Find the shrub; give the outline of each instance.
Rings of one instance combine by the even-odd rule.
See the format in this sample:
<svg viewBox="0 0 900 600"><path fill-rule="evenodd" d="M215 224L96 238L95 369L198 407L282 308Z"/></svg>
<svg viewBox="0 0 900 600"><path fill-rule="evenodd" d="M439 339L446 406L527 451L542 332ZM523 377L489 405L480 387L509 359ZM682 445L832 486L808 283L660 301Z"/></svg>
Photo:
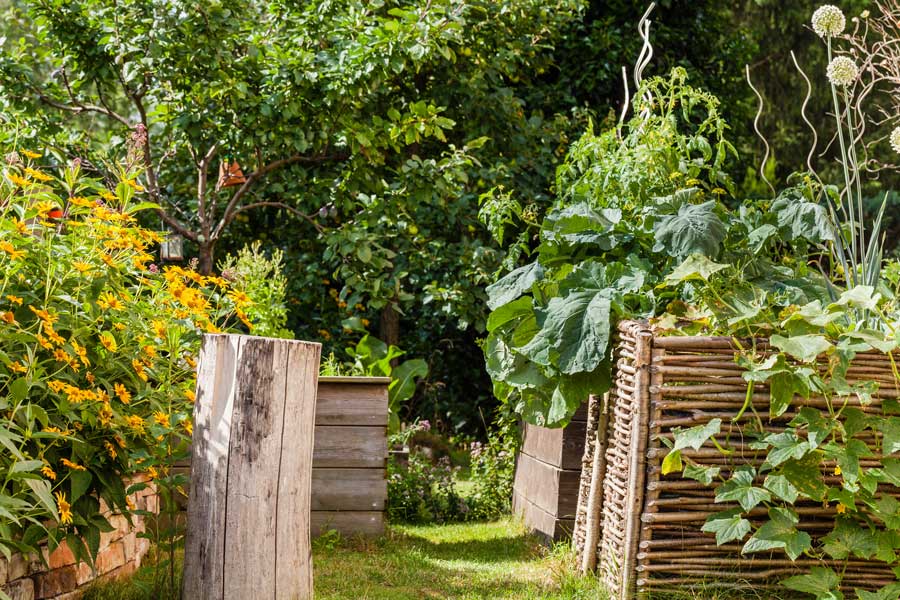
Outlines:
<svg viewBox="0 0 900 600"><path fill-rule="evenodd" d="M499 419L497 428L489 434L487 445L474 441L470 448L470 481L475 485L467 500L470 510L469 519L491 519L510 513L515 470L515 458L519 440L517 420L508 415Z"/></svg>
<svg viewBox="0 0 900 600"><path fill-rule="evenodd" d="M233 281L233 285L246 293L251 302L245 309L248 319L253 324L251 330L254 335L279 338L294 338L293 333L285 327L287 320L287 310L285 300L287 280L282 271L283 252L278 249L272 250L270 257L261 251L261 241L256 241L252 245L243 247L236 256L230 254L218 267L223 276Z"/></svg>
<svg viewBox="0 0 900 600"><path fill-rule="evenodd" d="M113 510L127 514L133 509L124 483L129 475L142 471L170 489L184 483L169 473L169 464L184 456L191 431L195 357L202 332L218 332L238 318L246 322L247 295L229 288L227 281L178 267L156 268L148 251L161 240L157 234L137 225L135 214L152 206L134 202L140 188L133 173L125 173L112 191L84 175L78 160L62 170L58 177L37 167L37 152L8 153L0 182L0 317L0 442L5 449L0 455L0 552L28 551L47 538L51 547L66 539L76 557L90 562L109 523L100 513L100 498Z"/></svg>

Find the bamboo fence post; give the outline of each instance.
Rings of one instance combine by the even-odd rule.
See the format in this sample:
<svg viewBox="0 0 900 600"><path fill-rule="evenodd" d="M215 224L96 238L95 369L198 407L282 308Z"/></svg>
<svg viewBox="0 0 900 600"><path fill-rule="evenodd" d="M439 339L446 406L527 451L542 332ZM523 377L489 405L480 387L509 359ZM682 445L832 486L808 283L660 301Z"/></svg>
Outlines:
<svg viewBox="0 0 900 600"><path fill-rule="evenodd" d="M182 598L186 600L305 600L313 598L310 539L310 496L316 391L321 348L320 344L233 335L206 335L203 340L199 362L191 470Z"/></svg>

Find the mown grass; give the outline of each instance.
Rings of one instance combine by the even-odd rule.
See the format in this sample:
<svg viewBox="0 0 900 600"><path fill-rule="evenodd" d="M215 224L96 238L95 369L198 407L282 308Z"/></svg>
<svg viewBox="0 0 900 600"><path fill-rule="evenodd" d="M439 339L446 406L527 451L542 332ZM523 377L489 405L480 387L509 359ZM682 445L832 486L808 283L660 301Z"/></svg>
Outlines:
<svg viewBox="0 0 900 600"><path fill-rule="evenodd" d="M574 557L566 543L549 549L541 545L517 519L508 518L492 522L422 526L393 525L383 537L375 539L343 539L336 535L326 535L313 542L315 596L317 600L487 600L609 600L596 579L577 575ZM179 596L161 595L153 590L153 569L145 568L131 578L94 585L82 600L175 600ZM655 594L650 600L786 600L793 597L778 591L755 591L749 587L733 591L718 590L711 585L699 585L682 591Z"/></svg>

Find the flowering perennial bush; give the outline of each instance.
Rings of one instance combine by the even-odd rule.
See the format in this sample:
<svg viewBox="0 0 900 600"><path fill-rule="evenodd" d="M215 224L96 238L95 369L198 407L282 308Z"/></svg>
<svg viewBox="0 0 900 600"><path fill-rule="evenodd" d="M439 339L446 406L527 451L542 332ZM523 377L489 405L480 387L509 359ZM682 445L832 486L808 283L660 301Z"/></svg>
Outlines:
<svg viewBox="0 0 900 600"><path fill-rule="evenodd" d="M202 332L217 332L234 318L246 320L247 296L220 277L205 277L192 270L176 267L156 268L149 252L160 236L137 225L135 214L151 205L135 203L140 188L133 173L124 173L114 190L84 176L77 160L57 174L40 168L40 154L24 151L8 153L0 177L0 394L0 475L0 551L8 555L11 550L28 551L47 538L51 548L65 539L77 557L89 562L99 549L100 533L111 528L99 509L101 497L111 509L128 514L132 507L123 480L139 471L164 484L178 485L168 466L183 454L190 438L196 352Z"/></svg>

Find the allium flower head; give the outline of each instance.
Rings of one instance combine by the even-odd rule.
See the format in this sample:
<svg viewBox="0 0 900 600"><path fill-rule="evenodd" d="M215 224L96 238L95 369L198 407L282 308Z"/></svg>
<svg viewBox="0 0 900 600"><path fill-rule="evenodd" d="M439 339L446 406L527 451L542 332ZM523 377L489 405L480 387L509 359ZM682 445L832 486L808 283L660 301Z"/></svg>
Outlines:
<svg viewBox="0 0 900 600"><path fill-rule="evenodd" d="M890 144L892 148L895 152L900 153L900 126L893 129L890 135Z"/></svg>
<svg viewBox="0 0 900 600"><path fill-rule="evenodd" d="M850 57L844 56L840 56L833 59L828 65L826 74L829 81L836 86L849 86L857 79L859 72L857 65Z"/></svg>
<svg viewBox="0 0 900 600"><path fill-rule="evenodd" d="M832 37L840 34L845 30L846 20L844 14L839 8L833 5L822 5L813 13L812 20L812 26L815 33L821 37Z"/></svg>

